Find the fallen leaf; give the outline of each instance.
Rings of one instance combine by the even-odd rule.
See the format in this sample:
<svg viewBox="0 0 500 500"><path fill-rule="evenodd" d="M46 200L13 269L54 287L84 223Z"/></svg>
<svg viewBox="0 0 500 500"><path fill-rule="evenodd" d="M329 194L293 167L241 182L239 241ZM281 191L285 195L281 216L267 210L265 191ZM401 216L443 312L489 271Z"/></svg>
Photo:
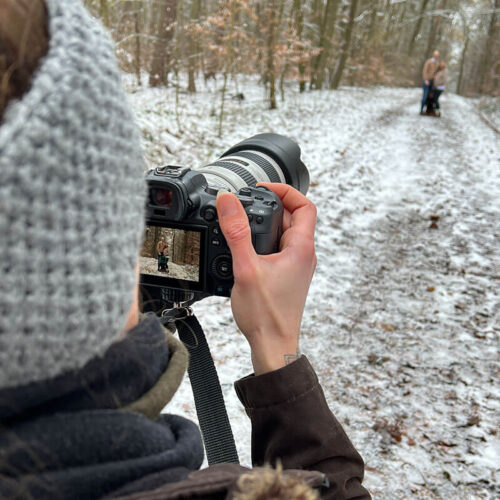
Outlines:
<svg viewBox="0 0 500 500"><path fill-rule="evenodd" d="M436 442L437 445L447 447L453 447L457 446L457 443L448 442L441 440Z"/></svg>
<svg viewBox="0 0 500 500"><path fill-rule="evenodd" d="M396 327L394 325L390 324L380 323L380 327L384 330L390 332L395 331L396 329Z"/></svg>
<svg viewBox="0 0 500 500"><path fill-rule="evenodd" d="M480 418L479 415L476 414L469 416L466 426L478 426L480 422Z"/></svg>

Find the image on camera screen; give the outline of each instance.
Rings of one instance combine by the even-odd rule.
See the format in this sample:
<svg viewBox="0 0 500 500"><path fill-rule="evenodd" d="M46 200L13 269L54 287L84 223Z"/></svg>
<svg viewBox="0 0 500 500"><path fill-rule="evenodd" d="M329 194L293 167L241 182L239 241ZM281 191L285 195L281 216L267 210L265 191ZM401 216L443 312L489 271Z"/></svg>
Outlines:
<svg viewBox="0 0 500 500"><path fill-rule="evenodd" d="M142 249L140 255L140 272L146 275L170 278L195 282L199 282L199 277L201 233L193 231L149 225L145 229Z"/></svg>

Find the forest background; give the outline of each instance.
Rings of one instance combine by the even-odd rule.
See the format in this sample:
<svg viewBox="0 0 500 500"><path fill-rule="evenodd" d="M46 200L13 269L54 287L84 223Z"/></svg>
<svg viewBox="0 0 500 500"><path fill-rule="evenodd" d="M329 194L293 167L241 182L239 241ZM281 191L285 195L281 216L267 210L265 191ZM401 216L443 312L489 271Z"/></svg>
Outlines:
<svg viewBox="0 0 500 500"><path fill-rule="evenodd" d="M448 90L467 96L487 95L500 97L500 0L126 0L85 0L89 8L109 29L116 42L117 54L123 70L136 75L139 85L146 78L150 86L170 85L179 87L178 91L197 92L197 76L202 74L206 82L221 76L222 103L227 96L228 84L242 74L259 75L270 108L274 110L285 97L287 81L295 80L301 92L325 88L335 90L342 84L354 86L385 85L397 87L421 85L421 73L424 62L436 47L448 65L450 76ZM187 75L181 82L178 74Z"/></svg>

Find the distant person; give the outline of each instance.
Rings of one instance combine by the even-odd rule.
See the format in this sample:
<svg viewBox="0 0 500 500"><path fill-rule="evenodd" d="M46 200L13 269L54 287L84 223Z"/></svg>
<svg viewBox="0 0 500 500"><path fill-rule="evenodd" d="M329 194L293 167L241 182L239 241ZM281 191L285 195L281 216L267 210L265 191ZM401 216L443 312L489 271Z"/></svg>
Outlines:
<svg viewBox="0 0 500 500"><path fill-rule="evenodd" d="M444 92L447 82L447 77L448 77L446 65L445 61L441 61L437 72L434 78L434 106L435 110L440 110L439 99L440 95Z"/></svg>
<svg viewBox="0 0 500 500"><path fill-rule="evenodd" d="M166 241L164 236L163 235L157 245L158 259L158 270L159 272L168 270L168 258L165 254L166 251L168 251L168 244Z"/></svg>
<svg viewBox="0 0 500 500"><path fill-rule="evenodd" d="M430 93L433 87L435 76L438 70L439 66L439 51L435 50L432 58L427 60L424 66L423 71L423 95L421 103L421 115L424 111L424 108Z"/></svg>

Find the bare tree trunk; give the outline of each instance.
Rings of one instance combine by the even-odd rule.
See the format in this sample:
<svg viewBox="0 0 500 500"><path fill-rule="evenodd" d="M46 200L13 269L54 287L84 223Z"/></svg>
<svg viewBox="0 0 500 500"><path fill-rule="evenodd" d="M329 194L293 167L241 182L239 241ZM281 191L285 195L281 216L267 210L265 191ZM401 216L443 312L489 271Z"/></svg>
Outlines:
<svg viewBox="0 0 500 500"><path fill-rule="evenodd" d="M141 256L152 258L157 258L157 250L156 246L158 241L160 237L160 232L161 228L158 226L148 226L145 231L144 240L141 250Z"/></svg>
<svg viewBox="0 0 500 500"><path fill-rule="evenodd" d="M407 12L407 2L404 2L402 10L398 21L399 29L399 34L397 44L397 51L399 54L404 38L405 30L401 28Z"/></svg>
<svg viewBox="0 0 500 500"><path fill-rule="evenodd" d="M267 69L266 67L267 78L269 82L269 109L277 109L276 94L276 79L275 56L275 52L276 40L283 12L284 2L280 2L280 8L278 12L276 12L277 8L277 0L271 0L268 9L268 29L267 52L266 58L267 62Z"/></svg>
<svg viewBox="0 0 500 500"><path fill-rule="evenodd" d="M296 33L297 40L302 43L303 25L304 25L303 18L302 0L294 0L293 8L294 18ZM298 63L299 83L299 89L300 93L304 92L306 84L305 79L305 65L301 55L301 59Z"/></svg>
<svg viewBox="0 0 500 500"><path fill-rule="evenodd" d="M457 94L462 95L463 89L463 83L464 69L466 57L467 49L468 51L469 39L469 35L467 34L464 46L463 47L460 64L460 68L459 75L457 82L457 91L456 89Z"/></svg>
<svg viewBox="0 0 500 500"><path fill-rule="evenodd" d="M339 60L335 71L330 82L330 89L337 89L340 83L347 59L349 53L349 49L354 25L354 21L357 10L358 0L351 0L350 4L349 15L348 23L345 29L341 51L340 59Z"/></svg>
<svg viewBox="0 0 500 500"><path fill-rule="evenodd" d="M160 9L161 9L157 27L149 82L150 86L155 87L167 84L167 75L169 67L169 58L170 60L169 46L174 34L174 25L177 15L177 0L162 0Z"/></svg>
<svg viewBox="0 0 500 500"><path fill-rule="evenodd" d="M135 37L136 41L135 46L135 58L134 62L138 86L142 86L141 77L141 40L140 33L139 10L140 2L135 2L134 17L134 21Z"/></svg>
<svg viewBox="0 0 500 500"><path fill-rule="evenodd" d="M411 37L408 52L409 57L413 54L415 43L417 37L420 32L423 20L424 14L426 10L429 0L422 0L421 8L420 11L415 28Z"/></svg>
<svg viewBox="0 0 500 500"><path fill-rule="evenodd" d="M221 137L222 135L224 115L225 96L226 96L228 76L233 71L233 42L232 38L234 31L237 5L234 1L230 3L231 14L228 33L226 37L225 46L225 58L223 87L221 94L221 100L219 118L218 136Z"/></svg>
<svg viewBox="0 0 500 500"><path fill-rule="evenodd" d="M174 231L172 249L172 254L171 259L173 263L180 264L184 264L186 260L186 252L187 248L186 241L186 232L182 231Z"/></svg>
<svg viewBox="0 0 500 500"><path fill-rule="evenodd" d="M223 86L221 94L221 100L219 118L218 136L222 138L222 133L224 114L224 110L225 96L227 88L228 69L227 71L227 68L224 72Z"/></svg>
<svg viewBox="0 0 500 500"><path fill-rule="evenodd" d="M308 28L308 37L313 46L320 44L321 31L323 15L323 0L312 0L312 3L307 24ZM312 55L310 61L310 74L309 89L311 90L314 86L315 75L314 70L318 56L319 55Z"/></svg>
<svg viewBox="0 0 500 500"><path fill-rule="evenodd" d="M339 3L339 0L327 0L320 31L320 40L319 47L321 51L315 60L313 72L312 86L317 89L321 89L324 81L324 74L326 65L330 51L332 37L334 32L335 25Z"/></svg>
<svg viewBox="0 0 500 500"><path fill-rule="evenodd" d="M195 73L196 63L198 48L198 44L194 37L194 33L191 33L189 38L188 57L188 91L193 93L196 92L195 79ZM192 0L190 21L193 23L197 22L199 20L201 8L201 0Z"/></svg>
<svg viewBox="0 0 500 500"><path fill-rule="evenodd" d="M290 50L292 42L292 38L291 40L294 24L294 17L295 0L291 6L290 12L288 16L281 13L280 17L283 18L288 19L288 29L290 36L286 37L286 52L287 54ZM290 67L289 59L285 57L285 61L282 65L281 73L279 83L279 88L281 96L281 101L284 102L285 100L285 79ZM284 1L283 3L283 12L284 10Z"/></svg>
<svg viewBox="0 0 500 500"><path fill-rule="evenodd" d="M497 33L500 32L499 26L500 24L500 20L497 12L500 10L500 0L495 0L492 6L494 10L491 15L487 39L485 45L485 49L482 56L480 67L479 92L484 93L488 82L486 76L492 65L492 58L497 40Z"/></svg>
<svg viewBox="0 0 500 500"><path fill-rule="evenodd" d="M393 8L392 4L390 0L387 0L386 3L385 10L387 18L387 23L384 29L384 37L383 41L384 47L385 47L392 33L392 29L393 23L391 22L392 20L393 12Z"/></svg>
<svg viewBox="0 0 500 500"><path fill-rule="evenodd" d="M424 54L425 59L428 59L436 48L435 46L437 33L439 28L441 17L439 11L434 17L434 19L431 25L431 29L429 35L428 42L425 55ZM438 9L442 10L446 8L446 0L441 0Z"/></svg>
<svg viewBox="0 0 500 500"><path fill-rule="evenodd" d="M459 75L457 82L457 88L456 90L457 94L461 95L463 91L463 81L465 62L468 48L470 40L470 36L469 27L467 23L467 20L463 11L460 8L458 12L462 21L462 27L465 41L462 52L461 57Z"/></svg>
<svg viewBox="0 0 500 500"><path fill-rule="evenodd" d="M367 33L367 43L369 46L370 42L373 40L375 34L377 23L376 23L378 11L378 1L374 1L376 2L371 2L372 4L372 9L370 17L369 27Z"/></svg>

